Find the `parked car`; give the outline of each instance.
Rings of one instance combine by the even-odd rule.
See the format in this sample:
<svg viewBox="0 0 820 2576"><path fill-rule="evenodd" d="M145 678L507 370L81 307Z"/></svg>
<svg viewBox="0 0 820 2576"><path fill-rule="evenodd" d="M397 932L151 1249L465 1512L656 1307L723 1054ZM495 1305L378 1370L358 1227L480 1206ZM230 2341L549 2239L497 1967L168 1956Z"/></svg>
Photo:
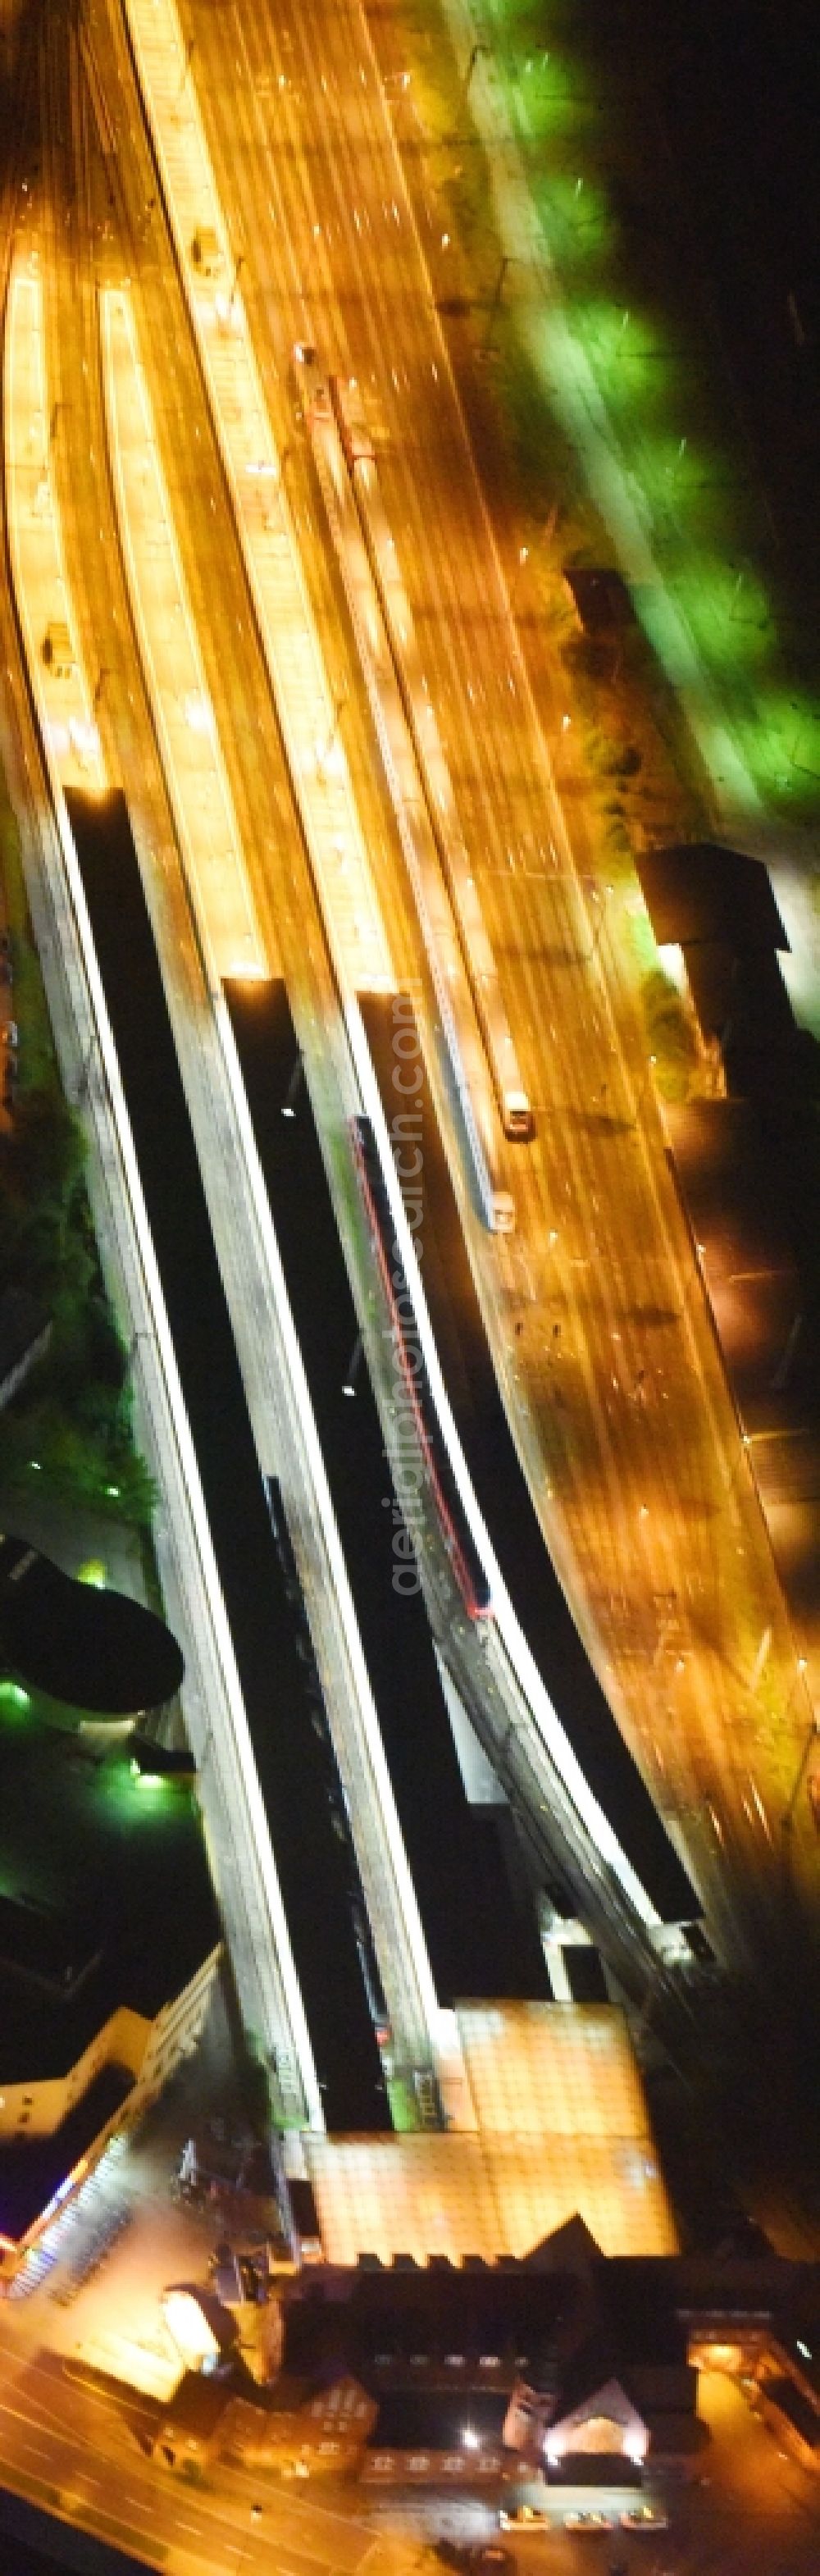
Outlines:
<svg viewBox="0 0 820 2576"><path fill-rule="evenodd" d="M551 2527L549 2513L524 2504L510 2512L502 2508L499 2515L500 2529L514 2531L520 2535Z"/></svg>

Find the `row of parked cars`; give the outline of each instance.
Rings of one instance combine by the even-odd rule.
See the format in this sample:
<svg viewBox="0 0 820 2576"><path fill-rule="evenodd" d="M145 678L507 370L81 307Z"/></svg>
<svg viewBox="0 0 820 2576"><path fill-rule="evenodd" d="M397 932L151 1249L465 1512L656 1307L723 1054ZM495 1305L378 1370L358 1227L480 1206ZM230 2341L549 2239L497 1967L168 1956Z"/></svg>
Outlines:
<svg viewBox="0 0 820 2576"><path fill-rule="evenodd" d="M572 2509L563 2516L564 2526L569 2532L594 2534L619 2528L632 2532L650 2532L668 2528L668 2516L661 2506L637 2503L615 2517L602 2508ZM551 2528L555 2517L548 2512L525 2504L511 2512L502 2509L499 2516L500 2529L520 2536Z"/></svg>

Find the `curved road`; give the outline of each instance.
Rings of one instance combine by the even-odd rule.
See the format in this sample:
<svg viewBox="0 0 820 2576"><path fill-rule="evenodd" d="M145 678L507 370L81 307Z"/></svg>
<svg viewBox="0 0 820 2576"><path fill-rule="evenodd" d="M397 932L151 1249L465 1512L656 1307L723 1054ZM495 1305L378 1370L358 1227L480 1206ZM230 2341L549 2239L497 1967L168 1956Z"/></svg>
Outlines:
<svg viewBox="0 0 820 2576"><path fill-rule="evenodd" d="M604 929L596 938L579 891L492 535L472 464L401 166L389 133L364 20L354 5L205 8L196 1L183 14L198 86L275 418L286 424L288 351L297 335L314 338L329 366L355 374L372 413L384 492L525 1078L539 1112L537 1144L506 1158L521 1217L518 1241L502 1254L464 1217L503 1388L554 1558L608 1693L660 1805L682 1835L718 1928L730 1942L760 1903L779 1906L781 1821L806 1732L795 1649L672 1179L629 999ZM441 292L447 261L430 204L423 247ZM814 1871L809 1819L794 1840L797 1877Z"/></svg>

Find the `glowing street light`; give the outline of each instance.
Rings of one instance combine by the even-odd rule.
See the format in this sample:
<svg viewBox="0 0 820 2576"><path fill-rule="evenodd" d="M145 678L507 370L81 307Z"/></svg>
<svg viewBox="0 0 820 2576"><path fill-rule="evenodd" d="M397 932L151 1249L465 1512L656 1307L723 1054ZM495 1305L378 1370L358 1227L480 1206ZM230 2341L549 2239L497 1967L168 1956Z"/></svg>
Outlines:
<svg viewBox="0 0 820 2576"><path fill-rule="evenodd" d="M241 2576L241 2570L246 2562L251 2539L262 2518L262 2506L257 2503L253 2503L250 2508L250 2517L251 2531L249 2535L244 2541L242 2549L242 2554L237 2567L237 2576Z"/></svg>

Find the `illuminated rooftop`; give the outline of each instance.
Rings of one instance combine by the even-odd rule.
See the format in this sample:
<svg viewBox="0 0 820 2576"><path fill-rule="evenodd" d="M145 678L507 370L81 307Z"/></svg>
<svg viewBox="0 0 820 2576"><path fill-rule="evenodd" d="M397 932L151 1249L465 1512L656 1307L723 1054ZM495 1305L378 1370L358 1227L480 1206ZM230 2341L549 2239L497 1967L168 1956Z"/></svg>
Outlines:
<svg viewBox="0 0 820 2576"><path fill-rule="evenodd" d="M360 2252L373 2251L386 2263L404 2251L423 2264L429 2255L444 2254L457 2264L470 2254L525 2256L578 2209L607 2254L666 2254L676 2251L674 2223L650 2140L608 2140L581 2135L539 2140L417 2134L378 2138L307 2139L305 2145L327 2259L334 2264L354 2265Z"/></svg>
<svg viewBox="0 0 820 2576"><path fill-rule="evenodd" d="M525 2257L578 2212L606 2255L668 2254L677 2250L674 2224L650 2131L647 2111L623 2016L611 2006L502 2003L459 2006L456 2016L479 2132L306 2139L305 2147L326 2260L347 2266L367 2251L387 2262L406 2252L422 2263L435 2254L459 2263L468 2255Z"/></svg>
<svg viewBox="0 0 820 2576"><path fill-rule="evenodd" d="M625 2019L610 2005L524 2002L483 2002L458 2005L456 2017L469 2085L480 2131L497 2137L634 2139L648 2136L649 2125L640 2079Z"/></svg>

